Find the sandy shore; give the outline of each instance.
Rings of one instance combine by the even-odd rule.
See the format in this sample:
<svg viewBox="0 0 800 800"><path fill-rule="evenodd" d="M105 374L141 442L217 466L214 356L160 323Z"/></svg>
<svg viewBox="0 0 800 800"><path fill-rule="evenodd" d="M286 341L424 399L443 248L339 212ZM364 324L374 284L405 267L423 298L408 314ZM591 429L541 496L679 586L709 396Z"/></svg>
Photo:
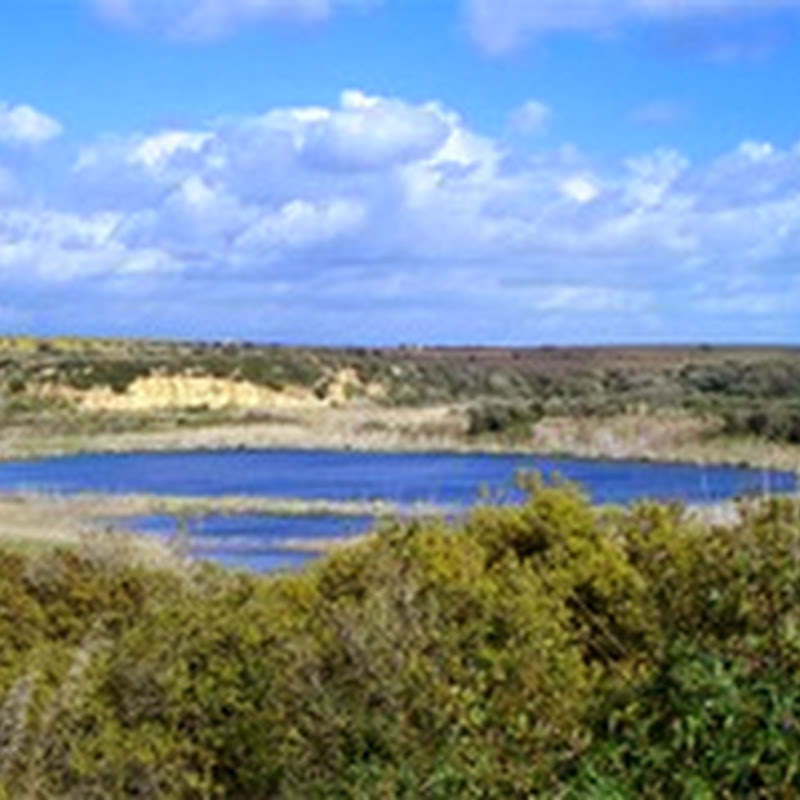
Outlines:
<svg viewBox="0 0 800 800"><path fill-rule="evenodd" d="M257 514L291 516L307 516L312 515L385 518L402 518L443 515L454 510L427 504L402 506L384 501L336 501L257 497L182 497L135 494L127 495L112 495L89 493L66 495L31 493L0 494L0 544L8 548L27 551L52 547L110 546L128 549L131 556L145 559L151 563L169 563L176 555L169 542L136 532L134 526L126 524L126 519L154 515L166 515L189 520L212 514ZM313 539L288 537L283 541L275 542L275 549L321 551L351 544L362 537L336 537Z"/></svg>
<svg viewBox="0 0 800 800"><path fill-rule="evenodd" d="M150 566L173 567L179 560L177 554L165 543L154 538L139 536L103 522L96 516L94 508L84 498L14 494L0 494L0 545L4 550L34 553L58 547L79 548L84 552L89 552L108 561L112 559L145 563Z"/></svg>

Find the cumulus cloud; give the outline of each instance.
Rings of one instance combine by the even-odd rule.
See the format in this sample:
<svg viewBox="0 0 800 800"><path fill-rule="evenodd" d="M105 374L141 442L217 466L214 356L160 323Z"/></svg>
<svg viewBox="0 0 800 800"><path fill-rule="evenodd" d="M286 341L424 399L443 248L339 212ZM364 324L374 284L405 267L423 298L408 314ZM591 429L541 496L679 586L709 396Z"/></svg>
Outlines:
<svg viewBox="0 0 800 800"><path fill-rule="evenodd" d="M36 287L58 287L75 280L91 277L106 279L116 274L134 272L139 268L142 253L129 252L112 236L118 219L112 214L75 214L64 211L23 208L0 210L0 281ZM165 265L160 262L159 270Z"/></svg>
<svg viewBox="0 0 800 800"><path fill-rule="evenodd" d="M436 150L447 139L448 130L441 113L435 106L412 107L400 101L369 97L358 91L348 91L342 94L341 108L332 113L323 112L304 126L301 145L304 155L314 164L324 169L359 170L384 168L393 164L418 160Z"/></svg>
<svg viewBox="0 0 800 800"><path fill-rule="evenodd" d="M318 22L329 17L336 7L373 4L377 0L91 0L99 14L111 23L128 28L141 30L184 40L206 40L218 38L248 24L275 21L302 23Z"/></svg>
<svg viewBox="0 0 800 800"><path fill-rule="evenodd" d="M466 0L466 10L469 29L476 42L489 53L498 54L510 51L530 40L550 34L581 31L604 32L630 22L681 22L689 20L723 19L730 20L737 16L783 10L800 11L800 0L683 0L679 2L672 0L572 0L568 3L558 0Z"/></svg>
<svg viewBox="0 0 800 800"><path fill-rule="evenodd" d="M36 296L34 307L55 291L97 309L118 309L134 296L133 317L161 309L160 319L209 320L207 334L253 335L267 308L277 331L302 338L310 316L321 323L314 334L331 336L354 313L366 328L363 337L408 339L413 332L428 330L427 338L453 342L455 329L465 338L498 339L510 325L519 339L580 326L587 336L627 338L624 326L659 337L659 325L694 308L698 315L728 320L729 331L739 331L733 309L747 297L784 298L772 327L800 312L800 299L792 268L800 256L800 145L783 149L767 141L747 141L710 162L693 163L677 150L661 149L602 164L571 147L515 152L511 144L471 130L457 111L437 102L419 103L349 91L333 106L274 108L254 117L215 119L197 129L169 129L102 137L82 144L49 177L49 192L25 194L27 159L2 173L3 183L16 188L0 198L0 291L7 307L9 297ZM166 309L168 294L182 299L184 310ZM235 311L226 322L218 311L223 299Z"/></svg>
<svg viewBox="0 0 800 800"><path fill-rule="evenodd" d="M62 131L62 127L60 123L51 117L27 105L12 105L0 102L0 144L4 143L14 145L38 145L58 137Z"/></svg>

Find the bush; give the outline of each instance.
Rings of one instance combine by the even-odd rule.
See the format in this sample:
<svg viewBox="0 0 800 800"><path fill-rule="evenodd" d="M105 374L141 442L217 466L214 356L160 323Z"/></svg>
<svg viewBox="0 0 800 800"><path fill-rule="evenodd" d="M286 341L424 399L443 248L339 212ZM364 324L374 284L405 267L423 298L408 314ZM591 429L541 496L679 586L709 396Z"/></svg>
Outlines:
<svg viewBox="0 0 800 800"><path fill-rule="evenodd" d="M155 572L74 553L0 559L0 796L109 797L498 797L670 797L797 796L800 786L800 510L792 500L769 500L743 507L735 524L709 528L678 507L646 503L625 509L594 509L576 489L531 483L531 497L520 507L480 507L462 520L397 523L362 544L333 553L299 574L249 578L205 566L182 575Z"/></svg>
<svg viewBox="0 0 800 800"><path fill-rule="evenodd" d="M529 434L532 426L544 416L544 409L539 403L520 404L498 403L486 403L479 406L474 406L468 410L468 425L467 432L469 436L476 437L489 434L500 435L511 437L523 437Z"/></svg>
<svg viewBox="0 0 800 800"><path fill-rule="evenodd" d="M767 439L773 441L794 444L800 444L800 407L792 405L772 404L764 404L759 407L734 408L723 413L723 431L728 435L744 435Z"/></svg>

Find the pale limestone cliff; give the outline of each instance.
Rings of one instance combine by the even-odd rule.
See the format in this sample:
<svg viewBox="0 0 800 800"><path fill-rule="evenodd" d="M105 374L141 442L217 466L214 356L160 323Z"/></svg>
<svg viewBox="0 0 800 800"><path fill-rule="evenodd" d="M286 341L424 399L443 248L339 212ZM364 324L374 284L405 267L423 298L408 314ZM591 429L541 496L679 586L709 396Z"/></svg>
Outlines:
<svg viewBox="0 0 800 800"><path fill-rule="evenodd" d="M186 409L223 410L277 410L310 409L329 406L344 407L354 397L377 399L382 395L383 387L376 384L363 385L354 369L344 369L333 375L323 392L317 393L306 387L290 386L278 390L243 380L208 376L154 374L137 378L121 393L104 386L80 390L53 383L46 384L39 389L39 395L70 401L82 410L94 412L139 413Z"/></svg>
<svg viewBox="0 0 800 800"><path fill-rule="evenodd" d="M70 391L71 398L82 410L113 412L145 412L186 409L230 410L286 409L319 405L323 403L310 390L294 387L279 391L245 381L205 376L165 375L151 375L138 378L131 383L124 392L115 392L107 387L98 387L83 391Z"/></svg>

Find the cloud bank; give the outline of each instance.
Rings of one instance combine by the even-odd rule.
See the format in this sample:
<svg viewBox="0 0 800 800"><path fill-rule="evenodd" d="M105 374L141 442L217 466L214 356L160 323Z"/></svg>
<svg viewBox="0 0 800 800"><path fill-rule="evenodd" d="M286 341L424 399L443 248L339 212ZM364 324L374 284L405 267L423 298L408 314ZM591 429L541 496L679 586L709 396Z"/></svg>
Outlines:
<svg viewBox="0 0 800 800"><path fill-rule="evenodd" d="M51 128L22 124L0 141L0 286L5 318L32 329L244 337L298 341L465 342L775 339L796 337L800 302L800 144L782 150L767 142L749 141L709 162L693 163L676 150L657 150L602 164L567 146L525 152L469 128L457 111L438 102L415 103L348 90L336 105L273 108L258 116L215 119L201 128L123 132L51 151L48 142L61 126L33 108L24 118L49 120ZM32 158L13 158L19 140L38 142ZM48 159L48 179L43 185L37 159Z"/></svg>
<svg viewBox="0 0 800 800"><path fill-rule="evenodd" d="M471 39L487 53L494 55L507 53L533 40L560 33L608 33L630 24L710 23L715 26L753 18L764 18L776 12L800 12L800 0L572 0L566 3L561 0L458 0ZM368 10L383 5L387 0L84 0L100 18L117 27L182 42L212 42L252 25L287 23L301 25L320 23L345 10ZM712 35L711 40L689 43L688 47L700 47L719 59L734 58L754 47L757 52L769 45L757 40L747 46Z"/></svg>
<svg viewBox="0 0 800 800"><path fill-rule="evenodd" d="M554 33L575 32L608 32L629 23L677 23L691 21L727 22L750 15L762 15L778 11L800 11L800 0L678 0L572 0L568 3L558 0L465 0L466 15L470 32L475 41L487 52L497 54L508 52L528 42Z"/></svg>
<svg viewBox="0 0 800 800"><path fill-rule="evenodd" d="M143 31L181 40L200 41L216 39L249 24L269 22L287 22L303 24L319 22L329 18L334 11L341 7L365 6L373 4L378 0L91 0L97 12L107 21L120 27Z"/></svg>

